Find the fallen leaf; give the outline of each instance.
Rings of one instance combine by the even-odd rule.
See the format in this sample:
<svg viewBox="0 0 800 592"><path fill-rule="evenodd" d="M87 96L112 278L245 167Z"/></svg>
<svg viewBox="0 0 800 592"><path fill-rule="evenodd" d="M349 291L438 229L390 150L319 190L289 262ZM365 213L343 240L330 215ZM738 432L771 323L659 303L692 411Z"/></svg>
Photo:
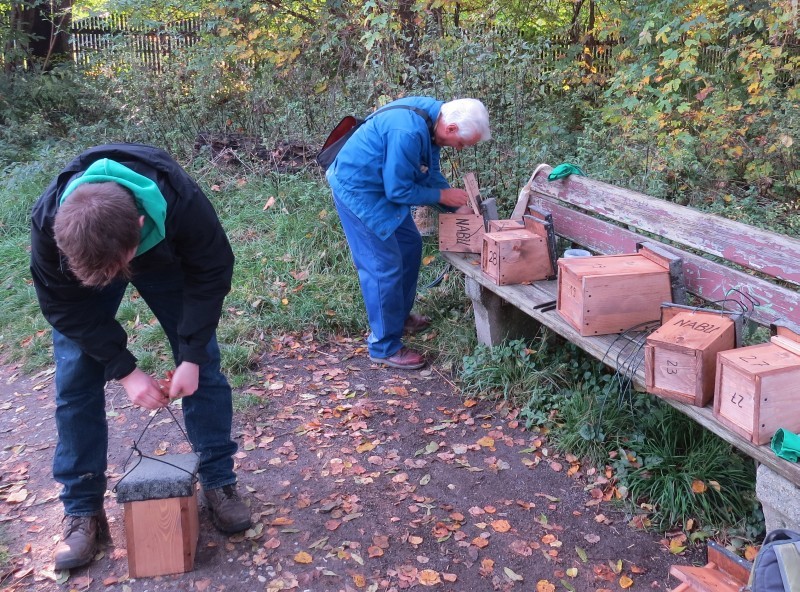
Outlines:
<svg viewBox="0 0 800 592"><path fill-rule="evenodd" d="M294 562L302 564L307 564L312 563L313 559L311 555L304 551L299 551L294 557Z"/></svg>
<svg viewBox="0 0 800 592"><path fill-rule="evenodd" d="M512 528L509 522L505 520L496 520L491 523L492 529L496 531L502 533L507 532Z"/></svg>
<svg viewBox="0 0 800 592"><path fill-rule="evenodd" d="M515 581L523 581L524 579L523 577L507 567L504 567L504 573L510 580ZM537 591L538 589L538 583L537 585Z"/></svg>
<svg viewBox="0 0 800 592"><path fill-rule="evenodd" d="M434 570L426 569L419 572L418 579L421 584L425 586L433 586L441 583L441 578L439 572Z"/></svg>
<svg viewBox="0 0 800 592"><path fill-rule="evenodd" d="M706 484L701 480L693 480L691 488L693 492L699 494L704 493L707 489Z"/></svg>
<svg viewBox="0 0 800 592"><path fill-rule="evenodd" d="M519 555L526 557L532 555L533 551L530 546L526 541L518 539L512 542L509 547L513 552Z"/></svg>
<svg viewBox="0 0 800 592"><path fill-rule="evenodd" d="M633 584L634 583L632 579L625 575L624 575L620 578L619 583L620 587L624 589L630 588Z"/></svg>
<svg viewBox="0 0 800 592"><path fill-rule="evenodd" d="M477 444L480 446L489 448L494 447L495 443L494 439L488 436L484 436L477 441Z"/></svg>
<svg viewBox="0 0 800 592"><path fill-rule="evenodd" d="M675 539L670 539L669 550L671 554L679 554L683 552L686 548L677 538Z"/></svg>
<svg viewBox="0 0 800 592"><path fill-rule="evenodd" d="M536 592L554 592L556 587L552 583L547 580L539 580L536 585Z"/></svg>

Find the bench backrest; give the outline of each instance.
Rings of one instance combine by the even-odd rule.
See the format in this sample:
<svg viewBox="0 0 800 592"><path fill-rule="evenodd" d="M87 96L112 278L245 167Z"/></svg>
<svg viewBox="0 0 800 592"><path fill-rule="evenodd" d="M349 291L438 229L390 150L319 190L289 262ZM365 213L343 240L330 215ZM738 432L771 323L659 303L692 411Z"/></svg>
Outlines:
<svg viewBox="0 0 800 592"><path fill-rule="evenodd" d="M727 301L726 310L739 310L730 300L740 301L752 320L767 326L781 320L800 326L800 240L761 229L578 175L550 182L547 178L552 169L546 165L540 165L520 193L519 202L551 212L556 235L601 254L634 253L638 243L658 240L664 249L682 257L685 287L688 292L710 302ZM742 293L760 303L756 308Z"/></svg>

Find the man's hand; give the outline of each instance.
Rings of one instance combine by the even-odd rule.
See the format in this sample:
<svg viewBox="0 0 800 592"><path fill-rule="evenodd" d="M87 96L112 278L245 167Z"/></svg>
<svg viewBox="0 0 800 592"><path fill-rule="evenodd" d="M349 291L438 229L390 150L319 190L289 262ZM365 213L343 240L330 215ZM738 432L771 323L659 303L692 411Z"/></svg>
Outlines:
<svg viewBox="0 0 800 592"><path fill-rule="evenodd" d="M170 384L169 395L170 399L193 395L197 389L199 381L199 365L189 362L182 362L176 369L172 375Z"/></svg>
<svg viewBox="0 0 800 592"><path fill-rule="evenodd" d="M446 189L442 189L440 193L440 198L439 203L447 207L454 208L459 208L462 206L467 205L468 201L468 195L465 190L456 188L450 188Z"/></svg>
<svg viewBox="0 0 800 592"><path fill-rule="evenodd" d="M157 382L154 378L137 368L127 376L119 380L132 403L147 409L156 409L164 407L169 403L169 399L162 393Z"/></svg>

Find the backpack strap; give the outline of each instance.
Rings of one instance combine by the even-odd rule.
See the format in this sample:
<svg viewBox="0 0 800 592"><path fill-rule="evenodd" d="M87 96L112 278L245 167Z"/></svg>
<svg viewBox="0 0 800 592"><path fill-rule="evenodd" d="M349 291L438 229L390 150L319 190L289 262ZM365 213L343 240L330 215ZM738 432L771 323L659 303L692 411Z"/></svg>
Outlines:
<svg viewBox="0 0 800 592"><path fill-rule="evenodd" d="M390 105L385 107L381 108L374 112L365 119L368 120L382 112L394 109L404 109L412 111L422 118L425 122L431 137L433 138L434 134L434 126L429 114L425 111L416 107L405 105Z"/></svg>
<svg viewBox="0 0 800 592"><path fill-rule="evenodd" d="M800 591L800 550L798 541L792 543L777 545L775 551L779 569L785 592L795 592Z"/></svg>

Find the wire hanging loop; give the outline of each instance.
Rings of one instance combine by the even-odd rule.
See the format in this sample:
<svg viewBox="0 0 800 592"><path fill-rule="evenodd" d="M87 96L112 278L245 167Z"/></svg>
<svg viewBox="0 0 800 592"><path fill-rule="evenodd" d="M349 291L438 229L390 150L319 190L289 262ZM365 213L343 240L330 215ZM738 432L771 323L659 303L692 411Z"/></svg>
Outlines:
<svg viewBox="0 0 800 592"><path fill-rule="evenodd" d="M144 458L164 464L189 474L192 478L193 485L199 481L197 474L175 464L157 457L144 454L139 447L140 442L158 414L163 409L167 411L189 445L193 453L197 453L186 432L169 406L156 409L151 415L149 420L142 430L138 438L133 440L131 446L131 451L123 466L124 474L115 484L112 490L113 493L117 493L117 489L124 479L134 471ZM135 453L137 457L136 463L128 471L127 468L129 462Z"/></svg>

